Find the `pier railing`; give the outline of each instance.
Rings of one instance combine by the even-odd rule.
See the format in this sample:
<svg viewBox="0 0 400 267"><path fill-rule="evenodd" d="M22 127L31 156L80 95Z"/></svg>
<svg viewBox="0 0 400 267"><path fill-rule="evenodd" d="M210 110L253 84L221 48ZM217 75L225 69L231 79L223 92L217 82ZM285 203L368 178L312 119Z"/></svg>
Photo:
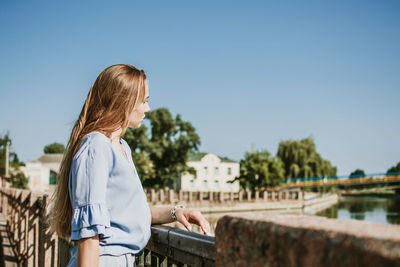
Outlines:
<svg viewBox="0 0 400 267"><path fill-rule="evenodd" d="M173 266L182 267L186 264L188 266L197 266L202 267L211 266L215 266L216 252L214 242L214 237L207 236L164 226L153 226L151 238L142 256L137 259L138 266Z"/></svg>
<svg viewBox="0 0 400 267"><path fill-rule="evenodd" d="M8 231L11 234L10 239L15 251L18 263L22 266L37 266L41 267L66 266L70 257L70 250L73 245L73 243L57 237L55 233L51 233L48 222L48 213L49 209L48 196L41 194L35 194L27 190L9 189L0 189L0 210L2 214L6 219ZM214 237L211 237L164 226L152 226L152 233L151 238L142 255L136 259L138 266L215 266L215 258Z"/></svg>

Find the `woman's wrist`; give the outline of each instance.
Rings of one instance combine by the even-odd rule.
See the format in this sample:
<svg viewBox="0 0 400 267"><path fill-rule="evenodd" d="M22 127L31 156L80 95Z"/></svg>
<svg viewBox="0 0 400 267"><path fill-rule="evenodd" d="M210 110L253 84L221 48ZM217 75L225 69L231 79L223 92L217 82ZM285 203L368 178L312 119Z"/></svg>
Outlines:
<svg viewBox="0 0 400 267"><path fill-rule="evenodd" d="M173 207L172 206L171 213L171 219L172 217L173 221L177 221L176 213L177 209L181 209L180 208L184 209L187 208L183 205L177 205Z"/></svg>

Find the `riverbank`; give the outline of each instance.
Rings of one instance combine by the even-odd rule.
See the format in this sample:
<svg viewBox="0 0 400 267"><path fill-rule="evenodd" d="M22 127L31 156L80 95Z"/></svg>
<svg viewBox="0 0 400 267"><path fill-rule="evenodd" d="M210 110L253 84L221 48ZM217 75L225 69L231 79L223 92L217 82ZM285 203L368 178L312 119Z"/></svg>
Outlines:
<svg viewBox="0 0 400 267"><path fill-rule="evenodd" d="M341 196L346 197L370 197L387 198L391 198L400 199L400 195L399 194L391 193L344 193L346 194L341 194Z"/></svg>

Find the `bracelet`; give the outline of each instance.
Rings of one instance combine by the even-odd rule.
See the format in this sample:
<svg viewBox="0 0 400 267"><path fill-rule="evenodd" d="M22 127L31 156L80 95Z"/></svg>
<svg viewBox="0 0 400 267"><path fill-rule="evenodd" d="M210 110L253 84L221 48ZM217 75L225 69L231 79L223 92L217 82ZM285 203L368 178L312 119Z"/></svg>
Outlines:
<svg viewBox="0 0 400 267"><path fill-rule="evenodd" d="M178 205L174 206L171 210L171 216L174 221L175 221L177 220L176 215L175 213L177 208L184 208L182 209L187 208L183 205Z"/></svg>

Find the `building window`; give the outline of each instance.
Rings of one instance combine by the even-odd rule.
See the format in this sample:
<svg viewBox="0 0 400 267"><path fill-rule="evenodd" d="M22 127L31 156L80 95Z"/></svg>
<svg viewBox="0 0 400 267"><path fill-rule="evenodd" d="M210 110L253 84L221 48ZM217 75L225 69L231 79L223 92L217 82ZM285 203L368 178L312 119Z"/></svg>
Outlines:
<svg viewBox="0 0 400 267"><path fill-rule="evenodd" d="M204 167L204 172L205 176L208 176L208 167Z"/></svg>
<svg viewBox="0 0 400 267"><path fill-rule="evenodd" d="M230 175L232 174L232 168L229 167L227 170L227 174Z"/></svg>
<svg viewBox="0 0 400 267"><path fill-rule="evenodd" d="M203 180L203 188L204 190L208 190L208 181L207 180Z"/></svg>
<svg viewBox="0 0 400 267"><path fill-rule="evenodd" d="M57 179L57 173L51 170L50 171L49 180L49 184L52 185L56 185Z"/></svg>
<svg viewBox="0 0 400 267"><path fill-rule="evenodd" d="M215 173L215 175L219 175L219 167L215 167L214 175Z"/></svg>
<svg viewBox="0 0 400 267"><path fill-rule="evenodd" d="M220 187L219 189L219 182L220 181L216 180L214 182L214 189L217 191L219 191Z"/></svg>

